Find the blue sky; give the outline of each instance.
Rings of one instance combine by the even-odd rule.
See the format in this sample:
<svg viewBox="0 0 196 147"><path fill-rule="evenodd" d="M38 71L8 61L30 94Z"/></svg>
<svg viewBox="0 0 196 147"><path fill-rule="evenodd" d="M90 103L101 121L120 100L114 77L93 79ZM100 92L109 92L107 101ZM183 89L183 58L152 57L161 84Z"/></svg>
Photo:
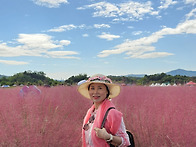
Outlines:
<svg viewBox="0 0 196 147"><path fill-rule="evenodd" d="M171 71L180 68L188 70L196 70L196 0L144 0L108 0L104 1L100 0L27 0L0 0L0 74L9 76L29 70L34 71L44 71L48 77L55 79L66 79L73 75L83 74L92 75L97 73L101 73L107 75L148 74L152 74Z"/></svg>

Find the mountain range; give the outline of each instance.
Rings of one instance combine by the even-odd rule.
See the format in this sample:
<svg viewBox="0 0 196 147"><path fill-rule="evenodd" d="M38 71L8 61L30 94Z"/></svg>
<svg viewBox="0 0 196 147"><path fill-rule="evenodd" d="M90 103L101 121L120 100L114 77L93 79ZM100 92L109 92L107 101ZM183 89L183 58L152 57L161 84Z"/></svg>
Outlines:
<svg viewBox="0 0 196 147"><path fill-rule="evenodd" d="M177 75L186 76L190 77L194 77L195 76L196 78L196 71L190 71L182 69L175 69L177 70L173 70L165 73L165 74L174 76ZM129 74L124 76L129 77L136 77L141 78L145 76L146 75L148 74ZM8 77L7 76L3 75L0 75L0 78L4 77Z"/></svg>
<svg viewBox="0 0 196 147"><path fill-rule="evenodd" d="M196 76L196 71L190 71L182 69L175 69L177 70L173 70L165 73L165 74L174 76L178 75L192 77ZM129 74L125 76L130 77L143 77L148 74Z"/></svg>
<svg viewBox="0 0 196 147"><path fill-rule="evenodd" d="M185 76L192 77L196 76L196 71L190 71L182 69L175 69L177 70L173 70L171 71L166 73L166 74L174 76L177 75Z"/></svg>

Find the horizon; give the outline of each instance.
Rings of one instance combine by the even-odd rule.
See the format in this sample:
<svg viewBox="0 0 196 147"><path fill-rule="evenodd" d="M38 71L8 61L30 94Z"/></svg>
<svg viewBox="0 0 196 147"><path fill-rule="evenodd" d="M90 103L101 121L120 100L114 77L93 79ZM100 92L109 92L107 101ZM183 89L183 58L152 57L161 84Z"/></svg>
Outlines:
<svg viewBox="0 0 196 147"><path fill-rule="evenodd" d="M58 0L22 0L18 1L2 0L0 3L0 17L1 21L0 28L0 67L2 75L11 76L17 73L30 70L33 71L43 71L47 77L58 80L63 80L67 79L73 75L85 74L90 75L101 73L105 75L111 75L146 74L165 73L177 69L184 69L190 71L196 71L195 47L196 33L196 4L195 0L161 0L155 1L143 0L142 2L138 0L127 0L119 1L111 0L98 2L94 0L84 1Z"/></svg>
<svg viewBox="0 0 196 147"><path fill-rule="evenodd" d="M150 76L148 75L162 74L160 73L146 74L145 73L141 74L134 74L130 73L126 75L105 75L108 76L133 76L137 77L140 76L138 77L146 75ZM179 71L180 70L180 71L189 72L196 72L196 71L182 69L174 69L176 70L172 70L167 72L161 72L167 74L173 72ZM76 75L72 75L69 77L66 78L68 79L55 79L50 77L48 78L54 79L52 80L63 81L69 79L71 76L78 76ZM3 76L9 77L10 76L4 75L2 75L0 72L0 76ZM43 72L41 71L30 71L33 72ZM19 72L15 74L26 72L24 71L23 72ZM79 73L84 75L86 73ZM86 74L88 75L86 76L92 76L90 75ZM47 77L49 76L45 75ZM12 76L14 75L9 75Z"/></svg>

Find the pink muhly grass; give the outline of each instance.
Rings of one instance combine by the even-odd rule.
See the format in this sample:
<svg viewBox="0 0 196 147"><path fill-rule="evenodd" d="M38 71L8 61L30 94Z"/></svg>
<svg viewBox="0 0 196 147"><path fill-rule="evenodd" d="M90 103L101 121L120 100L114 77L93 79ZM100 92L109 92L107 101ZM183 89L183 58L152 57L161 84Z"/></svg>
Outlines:
<svg viewBox="0 0 196 147"><path fill-rule="evenodd" d="M134 135L136 144L136 146L150 146L154 147L161 146L168 147L172 146L194 147L196 144L196 133L192 130L196 130L196 121L195 117L196 111L196 87L182 87L184 86L176 87L130 87L122 87L122 92L117 99L113 100L116 105L123 113L126 126Z"/></svg>
<svg viewBox="0 0 196 147"><path fill-rule="evenodd" d="M19 93L20 87L5 89L0 89L0 146L32 146L36 147L55 146L62 147L66 146L81 147L81 132L83 119L88 109L92 104L91 101L81 96L77 91L75 86L59 86L50 88L38 87L41 91L41 96L31 95L21 97ZM183 86L175 87L157 87L123 86L120 95L116 98L112 99L118 110L122 111L127 130L128 129L133 133L135 140L136 147L147 147L145 146L156 147L158 146L163 147L192 147L196 146L196 124L195 116L196 112L196 87L187 87Z"/></svg>
<svg viewBox="0 0 196 147"><path fill-rule="evenodd" d="M0 89L1 94L0 99L0 146L58 146L81 146L81 133L82 123L83 117L85 112L80 113L81 109L87 109L89 104L85 102L84 103L85 99L81 99L81 97L77 97L76 87L60 87L47 88L39 87L42 92L41 97L32 97L30 96L22 98L19 94L20 88L4 89Z"/></svg>

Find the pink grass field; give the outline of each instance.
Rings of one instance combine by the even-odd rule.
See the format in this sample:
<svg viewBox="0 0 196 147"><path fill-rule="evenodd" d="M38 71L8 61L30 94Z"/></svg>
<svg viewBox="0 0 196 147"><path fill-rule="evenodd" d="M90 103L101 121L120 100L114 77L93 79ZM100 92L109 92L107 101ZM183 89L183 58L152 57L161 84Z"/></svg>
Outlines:
<svg viewBox="0 0 196 147"><path fill-rule="evenodd" d="M83 119L87 110L92 104L89 100L82 97L77 91L76 86L60 86L51 88L39 87L42 95L37 95L31 94L21 97L20 92L21 87L11 88L0 88L0 147L11 147L16 146L21 147L25 147L29 146L34 147L81 147L81 131ZM123 113L126 126L134 135L136 147L196 147L196 87L176 86L161 87L129 86L122 86L120 95L116 98L112 100L118 110L119 110Z"/></svg>

